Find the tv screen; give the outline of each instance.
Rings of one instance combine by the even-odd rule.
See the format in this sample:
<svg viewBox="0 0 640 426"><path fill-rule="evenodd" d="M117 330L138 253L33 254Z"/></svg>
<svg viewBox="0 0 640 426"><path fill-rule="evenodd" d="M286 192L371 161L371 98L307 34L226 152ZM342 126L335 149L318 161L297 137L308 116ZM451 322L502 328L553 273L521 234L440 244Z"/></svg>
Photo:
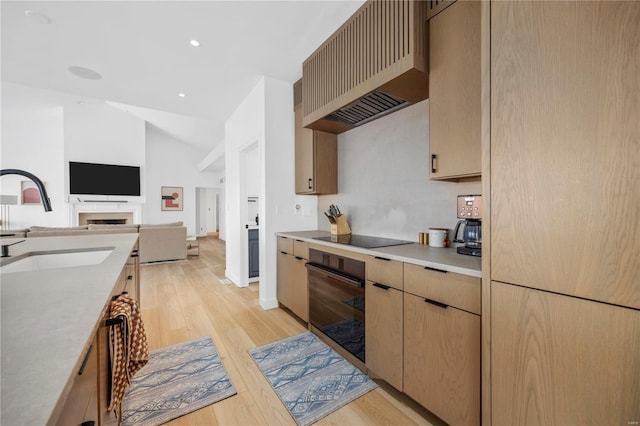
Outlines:
<svg viewBox="0 0 640 426"><path fill-rule="evenodd" d="M140 167L135 166L115 165L90 163L76 162L69 162L70 194L112 195L129 196L140 196Z"/></svg>

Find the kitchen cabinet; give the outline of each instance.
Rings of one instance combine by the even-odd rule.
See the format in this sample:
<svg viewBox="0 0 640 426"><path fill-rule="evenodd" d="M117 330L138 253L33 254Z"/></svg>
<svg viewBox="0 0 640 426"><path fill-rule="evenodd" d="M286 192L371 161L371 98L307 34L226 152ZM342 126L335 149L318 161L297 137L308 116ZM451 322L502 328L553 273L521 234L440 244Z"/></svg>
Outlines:
<svg viewBox="0 0 640 426"><path fill-rule="evenodd" d="M139 294L139 267L136 242L136 247L131 253L115 283L109 299L106 303L104 314L98 324L93 338L83 357L78 362L75 375L70 381L69 391L52 416L49 423L59 425L79 425L86 421L94 421L97 426L117 425L118 421L113 412L107 411L110 400L110 385L111 381L109 347L109 331L104 322L109 316L109 305L112 299L126 291L132 297L137 298Z"/></svg>
<svg viewBox="0 0 640 426"><path fill-rule="evenodd" d="M639 127L635 118L640 116L640 99L630 94L640 92L638 73L640 66L640 2L578 2L551 2L544 7L528 2L499 2L491 8L492 55L491 62L491 201L492 279L499 281L640 309L640 223L637 218L640 207Z"/></svg>
<svg viewBox="0 0 640 426"><path fill-rule="evenodd" d="M450 425L480 425L480 317L471 313L405 292L404 297L404 376L403 391L409 396L435 414Z"/></svg>
<svg viewBox="0 0 640 426"><path fill-rule="evenodd" d="M366 257L366 270L367 280L365 290L366 305L365 318L366 366L373 377L380 378L402 392L403 370L403 298L402 294L403 284L403 262L391 260L382 256L370 256Z"/></svg>
<svg viewBox="0 0 640 426"><path fill-rule="evenodd" d="M295 193L300 194L313 195L337 193L337 135L320 131L304 128L302 122L303 117L302 104L302 85L300 80L294 86L295 141Z"/></svg>
<svg viewBox="0 0 640 426"><path fill-rule="evenodd" d="M394 288L377 282L367 281L365 291L366 304L365 319L366 365L373 377L381 378L398 390L403 391L403 372L402 368L403 352L403 292Z"/></svg>
<svg viewBox="0 0 640 426"><path fill-rule="evenodd" d="M304 253L306 243L294 245L296 241L283 237L278 237L278 247L285 249L291 247L291 252L279 250L277 256L277 294L278 302L304 321L308 322L309 316L307 270L306 272L306 259L294 253L294 247L298 246L298 254Z"/></svg>
<svg viewBox="0 0 640 426"><path fill-rule="evenodd" d="M404 268L404 378L403 391L449 424L471 425L480 423L480 314L480 279L436 269L405 263Z"/></svg>
<svg viewBox="0 0 640 426"><path fill-rule="evenodd" d="M79 425L87 421L96 421L99 415L98 398L98 383L96 379L98 375L98 342L96 337L85 353L78 368L77 368L66 403L61 410L55 424L60 426L67 425Z"/></svg>
<svg viewBox="0 0 640 426"><path fill-rule="evenodd" d="M492 318L492 362L495 367L492 371L492 391L491 395L493 423L498 425L517 424L557 425L562 424L596 425L633 424L640 418L640 311L497 282L492 282L491 304L500 308Z"/></svg>
<svg viewBox="0 0 640 426"><path fill-rule="evenodd" d="M458 0L429 20L429 136L430 158L430 179L454 179L468 177L476 177L481 175L481 89L480 32L481 26L480 1L468 1Z"/></svg>
<svg viewBox="0 0 640 426"><path fill-rule="evenodd" d="M383 256L367 256L366 261L366 267L367 279L371 281L386 285L399 290L403 290L403 262L396 261L386 258Z"/></svg>
<svg viewBox="0 0 640 426"><path fill-rule="evenodd" d="M534 2L503 1L491 3L490 15L490 138L490 279L489 284L490 321L485 325L491 364L486 366L490 385L483 407L490 412L492 424L631 424L640 419L640 256L640 223L637 216L640 209L640 172L638 151L640 106L638 70L640 65L640 2L548 2L542 7Z"/></svg>
<svg viewBox="0 0 640 426"><path fill-rule="evenodd" d="M259 277L259 229L249 229L248 232L248 274L249 278Z"/></svg>

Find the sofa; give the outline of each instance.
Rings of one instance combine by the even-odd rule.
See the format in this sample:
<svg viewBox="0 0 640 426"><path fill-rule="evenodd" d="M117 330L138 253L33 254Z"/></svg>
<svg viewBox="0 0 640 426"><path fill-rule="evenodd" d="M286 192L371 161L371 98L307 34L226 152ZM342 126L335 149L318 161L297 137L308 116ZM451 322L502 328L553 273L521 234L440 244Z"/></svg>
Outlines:
<svg viewBox="0 0 640 426"><path fill-rule="evenodd" d="M127 233L139 233L138 250L140 263L148 263L175 260L183 260L187 258L186 240L187 229L182 222L173 222L175 223L157 224L111 225L95 224L73 227L50 227L34 226L24 229L2 231L4 235L14 238L32 238L56 236L64 236Z"/></svg>

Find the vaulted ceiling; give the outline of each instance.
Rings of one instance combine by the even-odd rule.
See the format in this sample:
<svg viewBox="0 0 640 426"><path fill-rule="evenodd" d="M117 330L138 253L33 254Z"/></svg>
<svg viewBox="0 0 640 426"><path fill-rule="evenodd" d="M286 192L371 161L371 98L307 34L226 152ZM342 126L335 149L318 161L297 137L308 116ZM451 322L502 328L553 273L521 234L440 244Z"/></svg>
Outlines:
<svg viewBox="0 0 640 426"><path fill-rule="evenodd" d="M69 93L79 97L108 101L114 105L130 109L137 115L182 141L209 151L224 139L224 122L263 75L293 83L301 76L303 60L359 8L363 0L348 1L5 1L1 2L2 22L1 69L3 81ZM69 67L80 67L79 75L70 72ZM198 40L200 47L191 46L190 40Z"/></svg>

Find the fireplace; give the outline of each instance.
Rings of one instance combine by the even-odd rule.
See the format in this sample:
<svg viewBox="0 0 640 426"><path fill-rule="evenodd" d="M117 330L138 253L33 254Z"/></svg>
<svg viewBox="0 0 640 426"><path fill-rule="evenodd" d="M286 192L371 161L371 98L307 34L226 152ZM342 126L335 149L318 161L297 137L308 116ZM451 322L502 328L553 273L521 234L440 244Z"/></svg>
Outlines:
<svg viewBox="0 0 640 426"><path fill-rule="evenodd" d="M133 224L134 215L133 212L80 212L78 215L78 225L81 226L93 224Z"/></svg>

